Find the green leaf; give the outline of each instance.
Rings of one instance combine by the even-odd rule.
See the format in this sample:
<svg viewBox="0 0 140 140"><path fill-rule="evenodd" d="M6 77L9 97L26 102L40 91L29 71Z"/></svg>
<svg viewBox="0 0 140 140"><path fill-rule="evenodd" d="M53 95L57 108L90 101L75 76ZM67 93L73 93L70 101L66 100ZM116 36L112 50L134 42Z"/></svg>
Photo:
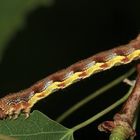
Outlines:
<svg viewBox="0 0 140 140"><path fill-rule="evenodd" d="M26 21L26 19L27 13L34 9L38 7L38 6L52 4L50 3L54 0L0 0L0 59L1 59L3 51L5 47L8 42L12 37L14 34L16 30L23 26Z"/></svg>
<svg viewBox="0 0 140 140"><path fill-rule="evenodd" d="M14 120L10 120L8 119L4 120L0 120L0 134L1 134L13 137L17 139L18 140L73 140L73 133L72 129L69 129L54 121L50 119L46 116L40 112L39 111L34 111L30 116L27 120L24 115L21 115L18 119Z"/></svg>

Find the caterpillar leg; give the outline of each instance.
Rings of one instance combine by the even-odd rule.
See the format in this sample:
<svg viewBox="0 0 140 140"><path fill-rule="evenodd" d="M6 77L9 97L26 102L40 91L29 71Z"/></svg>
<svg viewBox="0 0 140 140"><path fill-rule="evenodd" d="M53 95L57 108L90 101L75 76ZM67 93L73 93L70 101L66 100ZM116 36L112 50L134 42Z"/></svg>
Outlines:
<svg viewBox="0 0 140 140"><path fill-rule="evenodd" d="M17 119L21 111L17 111L15 112L14 113L12 119Z"/></svg>
<svg viewBox="0 0 140 140"><path fill-rule="evenodd" d="M30 113L31 107L30 108L29 103L25 102L20 102L22 103L12 105L8 110L7 113L6 112L8 118L13 119L17 119L21 112L23 112L25 114L25 118L28 118Z"/></svg>
<svg viewBox="0 0 140 140"><path fill-rule="evenodd" d="M25 119L27 119L30 115L31 108L29 107L25 109L24 108L23 112L25 115Z"/></svg>
<svg viewBox="0 0 140 140"><path fill-rule="evenodd" d="M13 105L9 110L7 114L7 115L9 118L10 119L17 119L22 109L22 108L21 104L15 104L17 105Z"/></svg>
<svg viewBox="0 0 140 140"><path fill-rule="evenodd" d="M14 112L14 108L10 108L10 109L7 113L7 117L10 119L14 118L13 117Z"/></svg>

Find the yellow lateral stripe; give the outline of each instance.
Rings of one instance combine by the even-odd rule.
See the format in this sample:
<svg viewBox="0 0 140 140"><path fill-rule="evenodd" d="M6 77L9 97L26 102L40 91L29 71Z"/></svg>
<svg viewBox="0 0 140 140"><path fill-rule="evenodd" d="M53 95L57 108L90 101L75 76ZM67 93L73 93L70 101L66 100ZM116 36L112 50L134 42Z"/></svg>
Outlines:
<svg viewBox="0 0 140 140"><path fill-rule="evenodd" d="M65 80L61 82L55 82L53 83L43 91L39 93L35 93L35 94L28 102L31 106L31 107L38 101L46 97L52 93L54 91L58 89L66 88L67 86L71 85L75 81L80 79L79 75L83 73L84 72L86 72L86 76L81 78L83 78L83 79L90 76L96 72L96 71L109 69L111 68L118 63L120 63L124 64L129 63L137 57L140 57L140 50L135 50L135 51L128 55L129 56L116 56L110 60L106 62L98 63L98 62L93 65L87 69L83 71L74 73L74 74L69 77ZM125 59L125 57L127 57L129 61L125 62L122 62L123 59ZM107 64L107 67L104 68L100 67L104 64ZM60 84L64 84L64 87L59 87L58 85Z"/></svg>
<svg viewBox="0 0 140 140"><path fill-rule="evenodd" d="M131 62L133 60L135 59L133 58L140 57L140 50L135 50L135 51L127 56L129 60L130 58Z"/></svg>
<svg viewBox="0 0 140 140"><path fill-rule="evenodd" d="M60 87L58 87L58 85L64 83L65 85L65 87L64 88L72 84L72 82L76 80L77 79L79 79L79 76L77 76L83 72L78 72L76 73L75 73L72 75L67 79L62 82L56 82L52 83L48 88L47 86L47 89L42 92L38 93L37 93L28 101L30 105L31 103L32 107L37 101L48 96L50 94L55 90L58 89L60 89ZM40 96L43 95L44 94L44 96Z"/></svg>

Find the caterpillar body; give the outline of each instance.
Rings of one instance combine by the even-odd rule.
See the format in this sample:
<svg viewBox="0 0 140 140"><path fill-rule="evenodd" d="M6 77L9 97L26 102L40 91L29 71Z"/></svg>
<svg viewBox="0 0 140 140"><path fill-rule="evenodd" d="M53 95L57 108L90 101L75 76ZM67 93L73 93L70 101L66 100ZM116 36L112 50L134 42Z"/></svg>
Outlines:
<svg viewBox="0 0 140 140"><path fill-rule="evenodd" d="M140 58L140 35L135 39L133 40L129 43L125 45L120 46L113 49L98 53L88 58L78 62L72 65L67 68L50 75L40 81L39 81L33 85L29 88L19 92L10 94L0 99L0 118L3 119L7 117L14 118L14 119L18 117L21 112L25 113L25 117L29 117L30 111L34 104L38 101L46 97L52 93L60 89L63 89L76 82L86 78L98 72L100 72L111 68L118 65L130 63L132 61Z"/></svg>

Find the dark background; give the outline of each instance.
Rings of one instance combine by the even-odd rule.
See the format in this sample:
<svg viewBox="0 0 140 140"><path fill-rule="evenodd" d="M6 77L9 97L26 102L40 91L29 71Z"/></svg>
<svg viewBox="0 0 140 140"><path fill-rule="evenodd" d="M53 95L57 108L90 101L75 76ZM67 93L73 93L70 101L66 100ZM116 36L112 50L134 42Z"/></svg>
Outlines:
<svg viewBox="0 0 140 140"><path fill-rule="evenodd" d="M98 52L112 48L118 45L128 43L129 41L137 36L140 30L140 7L139 9L140 2L135 0L131 1L130 0L124 1L119 0L115 1L107 0L109 1L97 0L60 0L55 2L53 6L49 7L41 7L29 14L26 20L25 26L17 32L9 42L0 67L0 77L1 97L10 92L15 92L28 87L37 81L56 71L66 67L77 61L88 57ZM37 109L46 114L53 119L55 119L72 105L79 101L99 88L124 73L134 65L130 64L128 65L115 68L95 75L90 78L73 85L62 91L60 91L37 103L33 109ZM116 87L89 103L67 118L62 124L69 128L91 117L123 96L127 91L129 86L122 83ZM80 130L75 133L75 139L80 140L93 139L104 140L108 140L108 134L102 133L97 130L97 125L103 121L112 119L113 115L120 109L120 106L110 113L101 118L94 123ZM140 129L137 129L137 135L136 139L140 139Z"/></svg>

